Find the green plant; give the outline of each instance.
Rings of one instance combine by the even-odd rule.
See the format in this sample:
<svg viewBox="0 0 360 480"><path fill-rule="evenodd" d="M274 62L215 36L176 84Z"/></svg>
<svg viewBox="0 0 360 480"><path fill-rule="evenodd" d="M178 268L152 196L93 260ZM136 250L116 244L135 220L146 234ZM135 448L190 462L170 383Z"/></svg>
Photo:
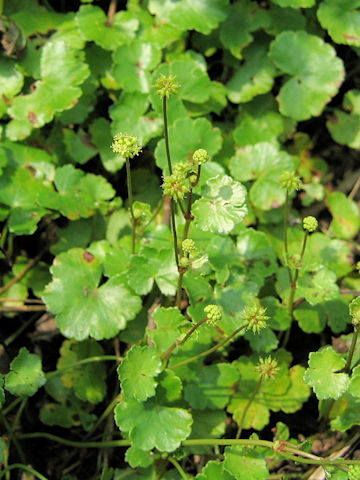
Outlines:
<svg viewBox="0 0 360 480"><path fill-rule="evenodd" d="M6 0L1 4L0 113L0 209L1 311L4 328L1 343L2 358L10 360L0 377L1 423L5 432L0 443L1 478L11 479L16 468L37 478L117 480L121 478L178 480L308 478L319 467L333 480L357 479L360 461L351 457L336 457L339 451L357 441L360 418L359 279L358 263L360 218L357 197L360 184L355 149L359 148L359 73L357 65L360 42L358 2L331 0L206 1L130 0L122 10L111 0L106 10L89 0L70 11L56 1ZM320 451L313 447L320 438L334 447ZM34 458L32 447L45 453Z"/></svg>

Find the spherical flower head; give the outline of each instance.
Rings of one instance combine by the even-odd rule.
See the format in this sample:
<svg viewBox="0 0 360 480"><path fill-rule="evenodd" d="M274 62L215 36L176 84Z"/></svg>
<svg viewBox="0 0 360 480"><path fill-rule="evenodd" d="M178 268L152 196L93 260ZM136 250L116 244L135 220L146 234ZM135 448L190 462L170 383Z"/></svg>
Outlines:
<svg viewBox="0 0 360 480"><path fill-rule="evenodd" d="M352 318L352 324L355 326L359 326L360 324L360 297L357 297L350 302L349 307L349 312Z"/></svg>
<svg viewBox="0 0 360 480"><path fill-rule="evenodd" d="M112 143L111 148L113 152L124 158L132 158L137 155L138 155L141 150L141 148L138 143L138 138L124 133L118 133L114 138Z"/></svg>
<svg viewBox="0 0 360 480"><path fill-rule="evenodd" d="M161 74L159 78L155 81L154 88L158 89L157 90L157 92L161 98L165 98L163 97L169 98L172 94L176 94L178 89L181 85L177 83L176 82L176 76L172 74L168 76Z"/></svg>
<svg viewBox="0 0 360 480"><path fill-rule="evenodd" d="M351 480L360 480L360 466L358 465L351 465L349 466L348 475L348 479Z"/></svg>
<svg viewBox="0 0 360 480"><path fill-rule="evenodd" d="M301 181L300 179L294 172L286 171L280 176L280 180L281 186L291 192L299 189L301 185Z"/></svg>
<svg viewBox="0 0 360 480"><path fill-rule="evenodd" d="M207 151L205 149L199 148L201 149L197 149L193 154L192 159L193 163L197 164L198 165L202 165L206 163L209 159L209 155Z"/></svg>
<svg viewBox="0 0 360 480"><path fill-rule="evenodd" d="M220 307L216 305L212 304L208 305L204 308L204 311L208 320L209 325L214 325L220 320L222 316L222 312Z"/></svg>
<svg viewBox="0 0 360 480"><path fill-rule="evenodd" d="M185 178L187 177L193 168L188 162L179 162L177 163L176 163L173 170L176 175L181 176Z"/></svg>
<svg viewBox="0 0 360 480"><path fill-rule="evenodd" d="M175 200L180 199L180 200L184 198L184 195L190 190L186 184L186 179L181 176L177 174L172 174L164 177L162 186L164 194L169 196Z"/></svg>
<svg viewBox="0 0 360 480"><path fill-rule="evenodd" d="M254 306L249 306L244 309L242 313L242 318L244 321L246 330L251 330L254 334L258 333L263 329L267 327L267 321L270 317L266 316L266 308L259 305L252 305Z"/></svg>
<svg viewBox="0 0 360 480"><path fill-rule="evenodd" d="M260 378L265 381L275 377L279 370L277 360L272 358L271 356L267 356L269 357L259 359L259 362L255 368L256 371L260 374Z"/></svg>
<svg viewBox="0 0 360 480"><path fill-rule="evenodd" d="M310 233L314 232L318 227L318 222L316 218L312 216L308 216L303 219L303 229Z"/></svg>
<svg viewBox="0 0 360 480"><path fill-rule="evenodd" d="M196 248L196 246L194 240L190 239L185 239L182 243L182 249L185 254L189 254L195 250Z"/></svg>
<svg viewBox="0 0 360 480"><path fill-rule="evenodd" d="M185 256L181 256L179 260L179 266L186 269L189 268L190 264L191 263L189 258Z"/></svg>

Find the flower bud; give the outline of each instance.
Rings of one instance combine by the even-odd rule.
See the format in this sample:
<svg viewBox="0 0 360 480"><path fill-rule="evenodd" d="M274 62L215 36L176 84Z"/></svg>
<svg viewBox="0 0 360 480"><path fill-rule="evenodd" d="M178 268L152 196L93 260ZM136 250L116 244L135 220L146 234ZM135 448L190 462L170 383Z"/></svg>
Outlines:
<svg viewBox="0 0 360 480"><path fill-rule="evenodd" d="M216 305L212 304L208 305L204 308L204 311L208 320L209 325L214 325L216 322L220 320L222 316L222 312L220 307Z"/></svg>
<svg viewBox="0 0 360 480"><path fill-rule="evenodd" d="M193 251L194 251L196 247L195 244L194 240L190 239L185 239L182 243L182 249L184 253L189 254Z"/></svg>
<svg viewBox="0 0 360 480"><path fill-rule="evenodd" d="M183 268L188 268L190 265L190 259L188 257L182 256L181 258L180 256L179 262L179 266Z"/></svg>
<svg viewBox="0 0 360 480"><path fill-rule="evenodd" d="M186 179L181 176L177 174L172 174L164 177L162 186L164 194L169 196L176 200L179 199L183 199L185 194L189 191L189 189L186 184Z"/></svg>
<svg viewBox="0 0 360 480"><path fill-rule="evenodd" d="M312 216L308 216L303 219L303 229L310 233L314 232L318 227L318 222L316 218Z"/></svg>
<svg viewBox="0 0 360 480"><path fill-rule="evenodd" d="M192 157L193 163L197 164L198 165L202 165L208 161L209 160L209 156L208 152L204 149L200 148L201 149L198 149L194 152Z"/></svg>
<svg viewBox="0 0 360 480"><path fill-rule="evenodd" d="M350 302L349 307L349 312L352 318L352 323L355 327L356 326L360 325L360 297L357 297Z"/></svg>
<svg viewBox="0 0 360 480"><path fill-rule="evenodd" d="M133 136L123 133L118 133L114 138L111 148L113 152L124 158L132 158L137 155L138 155L141 150L141 148L138 144L139 139L137 137Z"/></svg>

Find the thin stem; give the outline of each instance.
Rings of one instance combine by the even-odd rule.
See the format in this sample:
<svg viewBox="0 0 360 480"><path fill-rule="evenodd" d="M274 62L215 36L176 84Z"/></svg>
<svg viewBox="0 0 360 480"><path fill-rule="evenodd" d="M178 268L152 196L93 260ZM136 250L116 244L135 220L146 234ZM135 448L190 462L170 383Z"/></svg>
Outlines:
<svg viewBox="0 0 360 480"><path fill-rule="evenodd" d="M234 337L242 330L247 326L243 325L237 329L223 340L216 345L205 351L199 354L185 360L176 364L169 366L170 370L184 365L209 355L217 350L227 343Z"/></svg>
<svg viewBox="0 0 360 480"><path fill-rule="evenodd" d="M280 442L280 447L278 443L266 440L248 439L223 439L205 438L203 439L192 439L184 440L181 444L183 447L204 445L215 446L239 446L266 447L285 457L300 463L319 465L360 465L360 460L346 460L342 458L324 458L318 457L318 460L315 459L303 458L308 453L298 450L298 456L287 452L290 450L284 442ZM81 448L102 448L125 447L131 446L131 441L123 439L99 442L95 442L88 441L84 442L68 440L45 432L35 432L37 433L20 434L17 438L24 439L45 438L69 446Z"/></svg>
<svg viewBox="0 0 360 480"><path fill-rule="evenodd" d="M299 259L300 266L296 267L296 268L293 280L290 285L291 288L289 297L288 306L289 315L292 321L293 319L294 301L297 285L300 269L302 262L304 254L306 248L307 240L309 233L305 230L302 247L300 255L300 261ZM285 334L283 342L282 347L285 348L287 344L290 337L291 327L291 323L288 329Z"/></svg>
<svg viewBox="0 0 360 480"><path fill-rule="evenodd" d="M348 197L352 201L360 187L360 176L359 176L352 189L348 196Z"/></svg>
<svg viewBox="0 0 360 480"><path fill-rule="evenodd" d="M12 470L16 469L20 469L28 472L40 480L48 480L47 478L31 467L21 463L16 463L11 465L4 468L0 474L0 479L4 477L6 474Z"/></svg>
<svg viewBox="0 0 360 480"><path fill-rule="evenodd" d="M122 395L117 395L106 408L99 418L97 420L93 427L92 427L90 431L87 432L86 437L88 437L92 435L92 434L98 427L107 416L112 412L116 405L120 402L121 396Z"/></svg>
<svg viewBox="0 0 360 480"><path fill-rule="evenodd" d="M3 251L4 250L7 237L9 228L8 223L8 221L6 221L6 222L1 233L0 240L0 247Z"/></svg>
<svg viewBox="0 0 360 480"><path fill-rule="evenodd" d="M39 316L36 314L29 319L20 326L17 330L4 340L3 344L6 346L10 345L31 323ZM0 346L0 354L1 352L3 347Z"/></svg>
<svg viewBox="0 0 360 480"><path fill-rule="evenodd" d="M354 326L354 330L350 347L347 358L346 364L343 370L344 373L350 373L351 371L351 364L355 350L356 345L359 331L359 326Z"/></svg>
<svg viewBox="0 0 360 480"><path fill-rule="evenodd" d="M2 410L2 414L5 416L12 411L21 401L22 403L22 398L20 397L18 397L7 407Z"/></svg>
<svg viewBox="0 0 360 480"><path fill-rule="evenodd" d="M133 205L132 180L131 182L131 171L129 158L126 158L126 165L127 185L128 195L130 214L131 218L132 234L132 254L136 253L135 252L136 232L136 219L134 214Z"/></svg>
<svg viewBox="0 0 360 480"><path fill-rule="evenodd" d="M113 18L116 12L117 6L117 0L110 0L109 8L108 9L106 26L110 27L113 23Z"/></svg>
<svg viewBox="0 0 360 480"><path fill-rule="evenodd" d="M169 357L175 348L184 344L197 329L203 324L207 321L207 318L205 317L196 324L189 330L181 341L176 341L169 347L167 351L162 354L160 358L163 360Z"/></svg>
<svg viewBox="0 0 360 480"><path fill-rule="evenodd" d="M185 272L186 274L187 269L179 267L179 273L177 286L176 301L175 305L180 309L181 309L181 303L182 285L183 279Z"/></svg>
<svg viewBox="0 0 360 480"><path fill-rule="evenodd" d="M0 312L29 312L46 311L46 307L44 304L43 306L39 305L21 305L17 306L13 305L15 306L4 306L0 307Z"/></svg>
<svg viewBox="0 0 360 480"><path fill-rule="evenodd" d="M65 371L86 364L99 362L104 361L118 361L122 360L122 358L115 355L106 355L102 356L96 356L84 359L72 364L48 373L46 375L46 379L48 380L58 375L63 373Z"/></svg>
<svg viewBox="0 0 360 480"><path fill-rule="evenodd" d="M177 204L179 207L185 219L186 219L186 210L184 208L180 199L178 199Z"/></svg>
<svg viewBox="0 0 360 480"><path fill-rule="evenodd" d="M14 444L22 463L26 463L26 461L25 456L21 447L14 433L12 428L6 419L4 415L0 412L0 419L7 431L11 440Z"/></svg>
<svg viewBox="0 0 360 480"><path fill-rule="evenodd" d="M177 231L176 227L175 210L175 204L173 198L172 200L171 198L170 203L171 227L173 236L174 251L175 259L175 260L178 270L179 268L179 263L178 246Z"/></svg>
<svg viewBox="0 0 360 480"><path fill-rule="evenodd" d="M165 141L166 153L168 165L168 167L170 175L172 174L172 167L171 160L169 143L168 130L167 108L167 99L165 95L163 98L163 111L164 131L164 137Z"/></svg>
<svg viewBox="0 0 360 480"><path fill-rule="evenodd" d="M44 305L44 303L42 300L38 299L26 299L12 298L0 297L0 302L16 302L31 303Z"/></svg>
<svg viewBox="0 0 360 480"><path fill-rule="evenodd" d="M256 396L260 389L262 382L262 378L260 378L254 390L245 407L242 414L238 430L235 438L238 439L242 436L241 435L243 428L244 422L248 411Z"/></svg>
<svg viewBox="0 0 360 480"><path fill-rule="evenodd" d="M179 473L182 478L182 479L186 480L190 479L189 478L185 472L175 458L174 458L170 456L167 458L169 462L173 464L173 465Z"/></svg>
<svg viewBox="0 0 360 480"><path fill-rule="evenodd" d="M288 269L289 279L290 283L292 283L292 273L289 264L288 242L288 237L289 215L290 205L289 196L289 192L287 188L286 191L285 205L284 220L284 246L286 263L287 271Z"/></svg>
<svg viewBox="0 0 360 480"><path fill-rule="evenodd" d="M37 263L45 252L45 250L43 250L35 257L29 261L29 262L23 270L4 286L0 289L0 295L6 291L12 286L25 276L28 271Z"/></svg>

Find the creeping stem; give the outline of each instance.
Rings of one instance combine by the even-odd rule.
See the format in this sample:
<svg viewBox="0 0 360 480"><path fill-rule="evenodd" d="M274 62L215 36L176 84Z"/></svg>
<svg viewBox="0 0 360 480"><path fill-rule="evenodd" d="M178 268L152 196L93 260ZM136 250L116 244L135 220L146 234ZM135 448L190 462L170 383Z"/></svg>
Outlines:
<svg viewBox="0 0 360 480"><path fill-rule="evenodd" d="M262 378L260 378L254 390L245 407L243 411L239 425L239 427L235 438L238 439L242 436L241 435L243 428L244 422L248 411L255 398L261 387L262 382Z"/></svg>

